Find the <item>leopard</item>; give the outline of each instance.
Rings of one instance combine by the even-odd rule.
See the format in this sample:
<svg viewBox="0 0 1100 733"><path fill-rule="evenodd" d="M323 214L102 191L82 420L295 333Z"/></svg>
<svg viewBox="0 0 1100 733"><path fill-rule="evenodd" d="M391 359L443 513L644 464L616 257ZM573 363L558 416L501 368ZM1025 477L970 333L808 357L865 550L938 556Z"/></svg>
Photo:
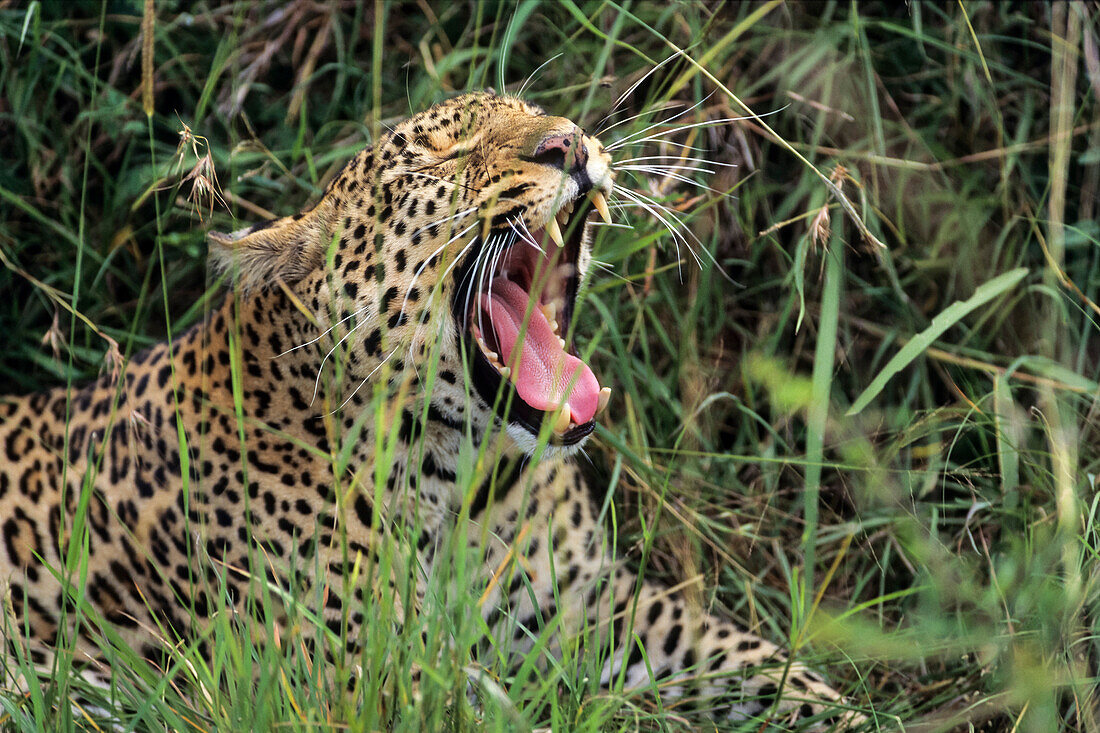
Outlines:
<svg viewBox="0 0 1100 733"><path fill-rule="evenodd" d="M789 656L780 646L689 600L682 589L643 577L613 552L598 493L578 459L611 395L573 345L578 302L588 283L595 227L612 221L608 203L615 175L611 151L578 125L515 96L486 91L457 95L395 125L348 161L309 208L227 234L209 232L210 266L221 278L223 296L196 326L134 355L121 368L83 386L0 399L0 585L9 618L2 646L9 650L27 636L34 664L48 669L54 641L77 591L119 640L153 659L160 645L198 635L218 608L218 593L243 614L261 612L248 602L257 553L268 580L285 588L293 582L325 590L322 623L341 638L341 655L360 652L365 615L383 601L413 610L430 608L429 579L449 571L441 550L457 536L469 547L484 582L480 612L489 634L513 634L512 647L525 654L549 623L562 640L595 630L609 650L600 684L654 690L669 702L684 696L724 701L716 714L731 720L807 721L823 726L862 720L856 708L816 671ZM402 536L414 543L411 592L384 572L363 571ZM95 629L75 628L75 655L109 675ZM87 553L78 577L60 571L81 537Z"/></svg>

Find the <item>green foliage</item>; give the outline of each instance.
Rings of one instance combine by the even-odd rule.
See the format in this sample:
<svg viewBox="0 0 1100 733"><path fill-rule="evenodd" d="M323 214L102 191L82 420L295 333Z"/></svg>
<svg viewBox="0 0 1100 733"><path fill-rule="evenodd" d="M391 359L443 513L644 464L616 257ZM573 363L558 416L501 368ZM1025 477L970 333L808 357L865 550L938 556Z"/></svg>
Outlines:
<svg viewBox="0 0 1100 733"><path fill-rule="evenodd" d="M140 2L0 4L0 334L0 392L20 392L93 378L116 354L127 356L198 321L219 291L206 281L204 236L305 207L350 156L391 124L459 90L491 87L516 92L594 131L622 92L668 58L624 103L601 138L613 143L697 103L678 122L692 124L747 115L739 100L763 117L696 126L621 152L627 155L681 155L680 142L714 164L679 172L689 183L642 169L620 179L680 212L695 254L640 211L618 212L634 229L604 228L596 241L597 266L576 325L583 352L615 395L589 452L608 486L629 473L604 514L649 575L706 579L696 599L815 660L887 729L900 720L940 731L968 723L1038 732L1096 729L1099 503L1100 257L1097 21L1094 4L721 4L701 2L292 2L158 2L152 48L153 115L144 112ZM123 645L108 646L116 681L109 690L89 686L61 653L51 680L30 679L26 693L0 692L0 729L165 730L692 730L705 723L696 713L661 708L650 696L599 689L600 654L577 646L507 674L507 649L493 649L485 670L468 653L485 635L463 567L453 584L433 590L446 602L393 635L394 603L380 602L368 621L369 650L327 679L295 645L259 644L224 613L205 639L171 651L158 669ZM301 598L296 624L322 626ZM76 610L111 638L77 592ZM363 683L346 692L355 664L364 668ZM419 700L408 681L420 669ZM278 590L256 581L259 598Z"/></svg>

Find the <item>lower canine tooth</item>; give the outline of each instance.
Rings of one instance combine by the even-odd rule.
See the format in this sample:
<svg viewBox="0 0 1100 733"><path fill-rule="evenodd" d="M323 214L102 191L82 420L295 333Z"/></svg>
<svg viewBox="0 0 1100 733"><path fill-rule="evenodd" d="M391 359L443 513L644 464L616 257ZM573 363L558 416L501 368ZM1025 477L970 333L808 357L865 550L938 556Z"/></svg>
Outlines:
<svg viewBox="0 0 1100 733"><path fill-rule="evenodd" d="M596 412L597 415L606 409L611 395L611 387L603 387L600 391L598 398L598 402Z"/></svg>
<svg viewBox="0 0 1100 733"><path fill-rule="evenodd" d="M545 226L545 231L552 241L559 247L564 247L564 240L556 218L550 218Z"/></svg>
<svg viewBox="0 0 1100 733"><path fill-rule="evenodd" d="M568 429L571 422L570 419L570 411L568 407L563 407L557 417L553 429L555 433L562 434Z"/></svg>
<svg viewBox="0 0 1100 733"><path fill-rule="evenodd" d="M502 367L498 370L502 378L506 379L510 378L511 374L511 367Z"/></svg>

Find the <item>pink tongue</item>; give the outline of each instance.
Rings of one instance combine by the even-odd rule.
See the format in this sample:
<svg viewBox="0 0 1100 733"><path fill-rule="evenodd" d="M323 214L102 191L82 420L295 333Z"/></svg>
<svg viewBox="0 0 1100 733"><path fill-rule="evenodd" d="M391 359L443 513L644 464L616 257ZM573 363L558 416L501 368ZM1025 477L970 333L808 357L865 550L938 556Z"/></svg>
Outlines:
<svg viewBox="0 0 1100 733"><path fill-rule="evenodd" d="M500 277L493 281L490 294L482 295L481 309L489 319L502 352L502 362L512 369L511 380L521 398L533 408L550 412L563 403L569 408L571 421L581 425L594 417L598 403L600 386L590 368L580 360L564 351L546 318L539 308L530 306L531 314L521 343L519 337L530 302L530 295L513 281ZM520 350L518 357L515 353L517 346Z"/></svg>

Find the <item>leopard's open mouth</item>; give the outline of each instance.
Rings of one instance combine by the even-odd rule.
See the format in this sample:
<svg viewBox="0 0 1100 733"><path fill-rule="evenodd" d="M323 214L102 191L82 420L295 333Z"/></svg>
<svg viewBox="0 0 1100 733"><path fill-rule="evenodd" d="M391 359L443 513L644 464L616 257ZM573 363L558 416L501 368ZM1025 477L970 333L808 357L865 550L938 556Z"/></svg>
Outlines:
<svg viewBox="0 0 1100 733"><path fill-rule="evenodd" d="M589 215L596 211L607 220L606 200L601 192L593 191L562 204L556 215L532 231L513 222L494 220L480 257L471 256L456 274L459 284L453 305L457 322L464 324L464 336L474 387L502 419L519 424L536 436L548 418L552 419L550 442L557 445L574 445L592 432L597 414L605 407L611 390L601 387L591 369L576 354L567 341L580 279L577 261L590 228Z"/></svg>

